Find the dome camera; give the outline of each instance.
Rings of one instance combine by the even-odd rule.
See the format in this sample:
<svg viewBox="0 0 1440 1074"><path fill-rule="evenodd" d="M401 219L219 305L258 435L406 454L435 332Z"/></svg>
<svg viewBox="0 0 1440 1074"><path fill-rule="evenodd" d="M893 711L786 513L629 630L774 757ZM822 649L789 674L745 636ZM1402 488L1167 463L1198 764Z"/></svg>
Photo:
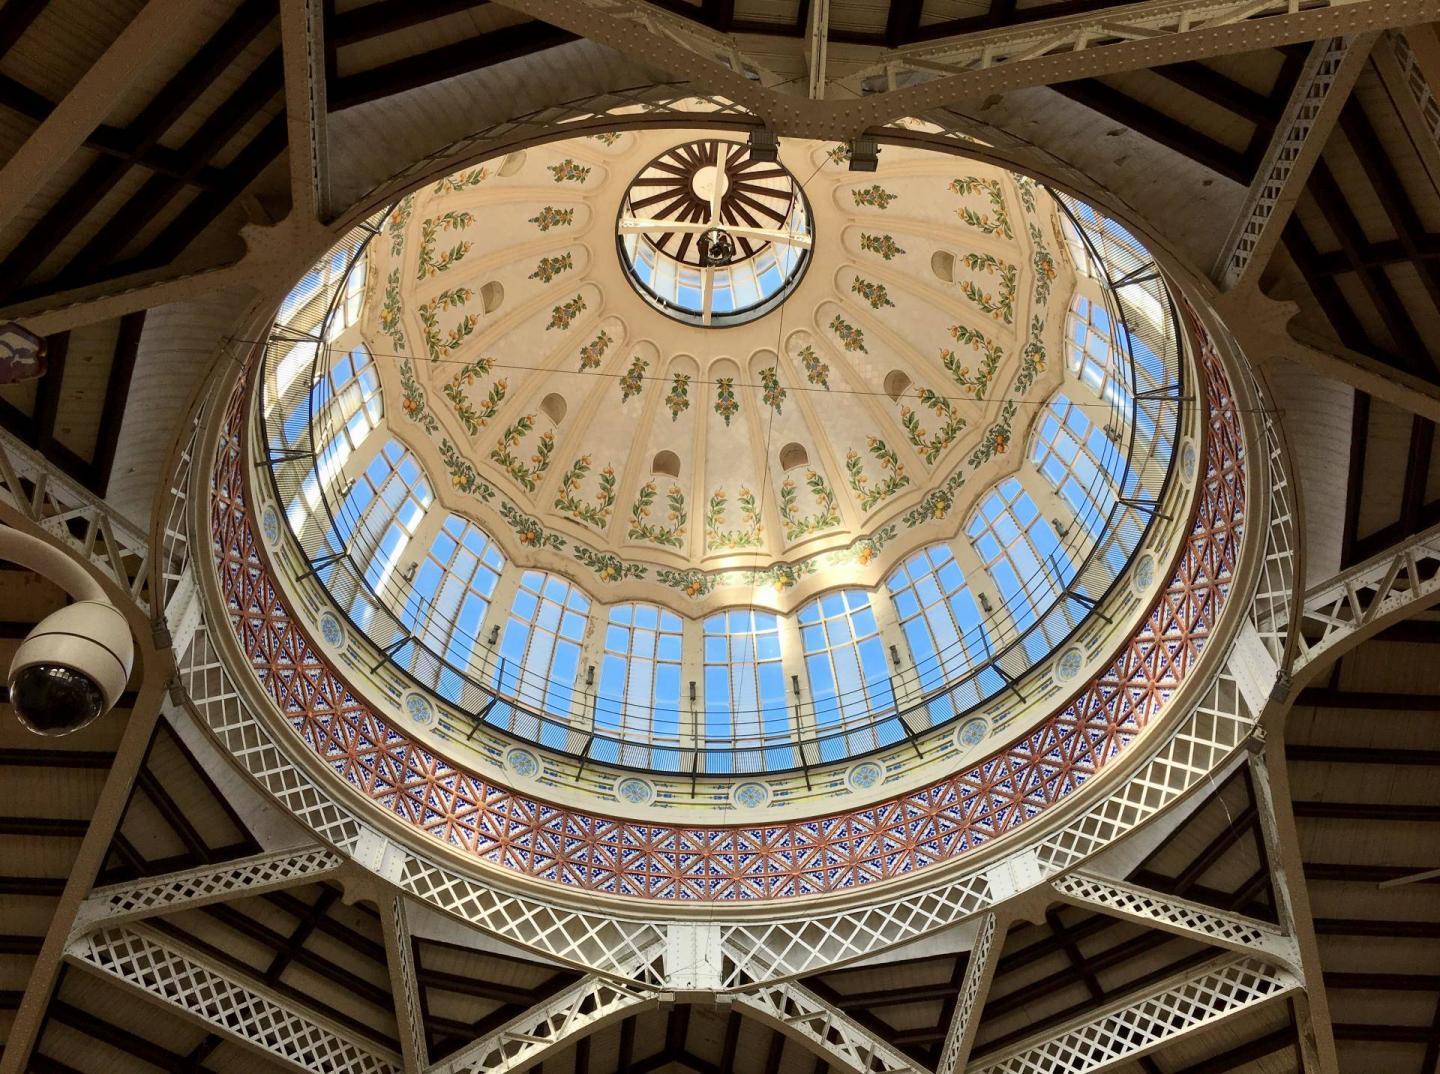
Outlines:
<svg viewBox="0 0 1440 1074"><path fill-rule="evenodd" d="M114 706L125 686L134 661L134 645L127 622L115 606L103 600L82 600L56 611L40 622L17 648L7 679L11 704L22 723L34 733L57 737L80 730Z"/></svg>

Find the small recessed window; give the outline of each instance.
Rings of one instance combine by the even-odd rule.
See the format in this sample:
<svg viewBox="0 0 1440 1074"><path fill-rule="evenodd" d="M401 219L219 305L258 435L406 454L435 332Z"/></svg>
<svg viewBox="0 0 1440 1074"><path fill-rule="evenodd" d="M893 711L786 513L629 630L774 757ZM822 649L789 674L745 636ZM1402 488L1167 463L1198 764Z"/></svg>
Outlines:
<svg viewBox="0 0 1440 1074"><path fill-rule="evenodd" d="M884 381L884 391L893 401L898 402L908 390L912 382L910 378L903 372L899 370L891 370L887 375Z"/></svg>
<svg viewBox="0 0 1440 1074"><path fill-rule="evenodd" d="M945 282L949 283L954 281L955 256L947 251L936 251L931 258L931 265L932 271L936 277Z"/></svg>
<svg viewBox="0 0 1440 1074"><path fill-rule="evenodd" d="M808 453L803 445L792 442L782 447L779 456L780 466L786 471L806 465L808 461Z"/></svg>
<svg viewBox="0 0 1440 1074"><path fill-rule="evenodd" d="M511 153L504 158L498 169L498 174L503 177L512 176L519 172L525 163L526 155L524 150Z"/></svg>
<svg viewBox="0 0 1440 1074"><path fill-rule="evenodd" d="M563 420L567 411L567 405L565 399L557 393L550 393L541 400L540 407L541 411L550 419L553 424L558 426Z"/></svg>
<svg viewBox="0 0 1440 1074"><path fill-rule="evenodd" d="M674 451L662 450L655 455L652 465L652 473L678 478L680 470L680 461L678 456Z"/></svg>
<svg viewBox="0 0 1440 1074"><path fill-rule="evenodd" d="M481 293L482 305L485 313L489 314L495 312L501 305L504 299L504 287L497 281L490 281L482 286Z"/></svg>

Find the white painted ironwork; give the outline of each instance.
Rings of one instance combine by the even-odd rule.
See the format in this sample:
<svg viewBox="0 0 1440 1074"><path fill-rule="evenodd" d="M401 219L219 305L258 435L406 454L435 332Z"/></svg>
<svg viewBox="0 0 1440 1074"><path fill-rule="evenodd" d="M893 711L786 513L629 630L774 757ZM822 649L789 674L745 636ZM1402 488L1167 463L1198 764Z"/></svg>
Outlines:
<svg viewBox="0 0 1440 1074"><path fill-rule="evenodd" d="M1434 603L1440 596L1440 526L1435 526L1311 589L1304 598L1299 625L1299 650L1291 675L1297 680L1314 672L1385 625Z"/></svg>
<svg viewBox="0 0 1440 1074"><path fill-rule="evenodd" d="M616 1019L659 1005L659 994L591 975L523 1013L490 1034L461 1049L452 1056L429 1068L429 1074L504 1074L530 1067L543 1061L546 1056L602 1028Z"/></svg>
<svg viewBox="0 0 1440 1074"><path fill-rule="evenodd" d="M114 512L107 504L6 431L0 430L0 503L41 528L51 538L80 555L116 583L147 614L150 610L149 542L144 532Z"/></svg>
<svg viewBox="0 0 1440 1074"><path fill-rule="evenodd" d="M940 1058L936 1065L935 1074L953 1074L966 1068L976 1035L985 1000L988 993L1003 940L997 914L991 912L982 917L975 942L969 955L964 976L943 1044ZM1002 943L996 946L997 936Z"/></svg>
<svg viewBox="0 0 1440 1074"><path fill-rule="evenodd" d="M77 914L75 934L99 927L272 891L322 879L337 873L343 864L341 857L327 848L314 846L257 855L220 864L192 869L94 889Z"/></svg>
<svg viewBox="0 0 1440 1074"><path fill-rule="evenodd" d="M1393 32L1386 35L1403 79L1404 84L1411 95L1432 141L1440 145L1440 105L1425 76L1404 32Z"/></svg>
<svg viewBox="0 0 1440 1074"><path fill-rule="evenodd" d="M1215 271L1222 289L1230 290L1246 275L1263 267L1264 255L1278 239L1278 228L1282 226L1310 171L1369 50L1370 38L1360 45L1354 36L1340 36L1314 44L1250 189L1234 232L1224 248ZM1252 260L1258 260L1253 270L1249 268ZM1270 223L1279 209L1275 226Z"/></svg>
<svg viewBox="0 0 1440 1074"><path fill-rule="evenodd" d="M831 1064L856 1074L930 1074L927 1069L917 1064L897 1048L879 1039L870 1031L802 985L794 982L780 982L761 986L736 996L736 1006L750 1010L808 1044L811 1048L829 1059Z"/></svg>
<svg viewBox="0 0 1440 1074"><path fill-rule="evenodd" d="M1228 955L1186 973L1166 979L1141 994L1130 996L1104 1009L1020 1043L970 1070L970 1074L1085 1074L1121 1064L1299 988L1299 981L1290 973L1248 956Z"/></svg>
<svg viewBox="0 0 1440 1074"><path fill-rule="evenodd" d="M420 1074L429 1064L419 986L415 970L413 944L405 898L393 892L383 900L380 907L380 916L393 1002L402 1050L402 1057L406 1074Z"/></svg>
<svg viewBox="0 0 1440 1074"><path fill-rule="evenodd" d="M1279 929L1264 922L1152 891L1139 885L1076 871L1057 878L1051 882L1052 891L1066 902L1202 942L1257 955L1299 973L1299 960L1293 941Z"/></svg>
<svg viewBox="0 0 1440 1074"><path fill-rule="evenodd" d="M398 1057L376 1045L360 1040L313 1013L301 1010L257 983L245 980L184 946L140 926L112 926L93 933L72 944L67 956L76 964L106 974L151 999L178 1010L235 1039L303 1071L342 1070L350 1074L402 1074Z"/></svg>

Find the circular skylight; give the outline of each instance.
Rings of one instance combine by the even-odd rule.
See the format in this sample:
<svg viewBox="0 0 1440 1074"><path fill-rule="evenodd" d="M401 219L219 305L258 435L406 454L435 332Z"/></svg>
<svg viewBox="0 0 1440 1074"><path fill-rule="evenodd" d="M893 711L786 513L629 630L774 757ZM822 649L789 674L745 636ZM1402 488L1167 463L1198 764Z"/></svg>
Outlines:
<svg viewBox="0 0 1440 1074"><path fill-rule="evenodd" d="M706 139L673 147L646 164L630 183L620 207L617 235L620 256L630 281L645 298L668 315L687 324L725 326L751 322L779 305L796 288L808 263L813 240L810 213L799 184L779 162L757 159L744 143Z"/></svg>

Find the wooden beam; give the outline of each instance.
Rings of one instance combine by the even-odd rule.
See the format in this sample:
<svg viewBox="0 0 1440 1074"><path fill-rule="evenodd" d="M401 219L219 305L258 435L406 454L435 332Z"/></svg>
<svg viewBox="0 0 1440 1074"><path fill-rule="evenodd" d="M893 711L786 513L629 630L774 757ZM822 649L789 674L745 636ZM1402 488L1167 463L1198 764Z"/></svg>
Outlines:
<svg viewBox="0 0 1440 1074"><path fill-rule="evenodd" d="M48 0L9 0L0 11L0 56L4 55L16 43L33 21L48 4Z"/></svg>
<svg viewBox="0 0 1440 1074"><path fill-rule="evenodd" d="M1358 534L1359 513L1363 497L1366 457L1369 435L1370 395L1357 390L1354 397L1349 449L1349 462L1347 470L1345 511L1342 533L1340 565L1343 570L1365 558L1357 556L1355 550Z"/></svg>
<svg viewBox="0 0 1440 1074"><path fill-rule="evenodd" d="M543 22L533 21L502 28L364 71L343 76L330 89L331 110L339 111L450 78L578 40L578 35Z"/></svg>
<svg viewBox="0 0 1440 1074"><path fill-rule="evenodd" d="M335 13L326 26L324 38L328 46L341 48L407 29L449 15L485 6L490 0L380 0L347 11Z"/></svg>
<svg viewBox="0 0 1440 1074"><path fill-rule="evenodd" d="M58 105L0 169L0 220L14 220L84 142L89 133L103 122L115 106L117 98L142 79L168 55L166 47L187 34L206 7L191 0L150 0L119 34Z"/></svg>

